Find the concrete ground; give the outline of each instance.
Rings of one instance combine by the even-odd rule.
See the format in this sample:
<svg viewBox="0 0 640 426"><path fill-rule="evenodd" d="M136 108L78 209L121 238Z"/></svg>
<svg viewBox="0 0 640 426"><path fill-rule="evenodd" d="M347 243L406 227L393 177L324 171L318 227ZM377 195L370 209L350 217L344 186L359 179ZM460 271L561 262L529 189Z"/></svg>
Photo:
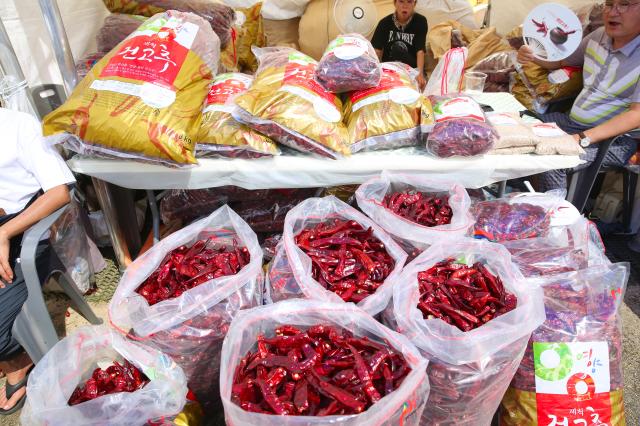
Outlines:
<svg viewBox="0 0 640 426"><path fill-rule="evenodd" d="M629 237L606 237L607 254L612 261L627 261L631 263L632 271L621 312L624 336L623 346L624 392L627 425L640 425L640 254L632 252L627 248L626 243ZM53 293L47 293L47 303L57 329L60 335L64 335L75 328L88 323L79 315L69 307L69 303L65 296ZM114 263L108 260L108 268L97 276L98 292L89 297L89 302L98 316L106 320L108 302L117 284L119 275ZM19 413L6 417L0 417L0 426L14 426L19 425ZM0 385L4 384L2 378Z"/></svg>

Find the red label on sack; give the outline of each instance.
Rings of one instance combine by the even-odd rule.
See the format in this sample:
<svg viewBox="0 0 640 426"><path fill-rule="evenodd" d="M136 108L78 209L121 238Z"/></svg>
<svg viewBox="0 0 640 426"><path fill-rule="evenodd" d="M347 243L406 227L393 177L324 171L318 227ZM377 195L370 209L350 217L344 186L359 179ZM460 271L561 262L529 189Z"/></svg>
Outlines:
<svg viewBox="0 0 640 426"><path fill-rule="evenodd" d="M547 394L536 393L538 426L572 426L576 425L591 426L611 426L611 403L610 394L608 392L592 394L591 399L581 400L569 395Z"/></svg>
<svg viewBox="0 0 640 426"><path fill-rule="evenodd" d="M315 81L314 76L317 65L315 61L305 55L294 53L289 56L289 61L285 69L283 82L283 86L294 86L302 88L309 91L332 104L336 103L336 96L332 93L325 90L320 84Z"/></svg>
<svg viewBox="0 0 640 426"><path fill-rule="evenodd" d="M373 88L353 92L350 97L352 104L368 96L386 91L395 88L402 87L406 85L402 80L401 73L383 66L381 79L379 85Z"/></svg>
<svg viewBox="0 0 640 426"><path fill-rule="evenodd" d="M224 105L234 96L246 92L250 85L252 80L250 77L240 74L229 73L217 76L211 86L207 96L206 105Z"/></svg>

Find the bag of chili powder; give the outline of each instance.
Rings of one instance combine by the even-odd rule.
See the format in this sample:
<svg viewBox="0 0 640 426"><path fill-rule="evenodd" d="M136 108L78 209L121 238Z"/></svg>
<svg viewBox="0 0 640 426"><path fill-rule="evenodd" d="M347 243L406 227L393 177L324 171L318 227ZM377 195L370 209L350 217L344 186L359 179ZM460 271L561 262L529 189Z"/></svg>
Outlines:
<svg viewBox="0 0 640 426"><path fill-rule="evenodd" d="M68 149L81 154L140 160L175 166L195 164L194 147L201 116L201 108L207 94L209 85L218 68L220 49L219 39L205 20L193 14L169 11L154 16L146 21L93 67L62 106L46 116L43 121L44 136L52 136L52 142L63 143Z"/></svg>
<svg viewBox="0 0 640 426"><path fill-rule="evenodd" d="M438 177L402 174L383 171L380 176L371 179L360 186L356 193L359 208L384 229L413 257L443 238L460 237L464 236L474 221L469 212L470 198L465 188L460 184L440 179Z"/></svg>
<svg viewBox="0 0 640 426"><path fill-rule="evenodd" d="M221 365L220 385L227 424L238 426L279 426L285 424L289 426L337 425L350 426L363 425L394 426L398 425L417 426L429 392L429 385L426 376L427 362L409 340L379 323L372 317L352 304L337 304L312 300L290 300L243 311L233 321L224 342ZM289 333L298 331L310 333L314 328L322 333L321 339L331 345L339 339L343 345L361 353L374 352L365 362L374 362L379 366L383 364L386 379L380 377L380 368L374 368L371 379L382 398L371 404L361 389L357 400L353 401L359 382L337 384L337 377L322 377L321 366L336 361L353 365L353 356L342 360L331 359L331 352L325 352L320 348L302 347L303 352L310 349L328 362L319 361L312 372L299 372L304 390L290 394L287 406L292 407L292 399L301 414L284 416L247 411L237 404L250 401L238 400L237 390L243 387L241 383L234 384L246 370L256 367L246 364L246 356L249 351L255 351L258 340L264 338L278 338L279 329ZM367 402L368 408L358 414L305 415L314 404L321 411L334 411L327 408L321 409L328 399L335 400L328 407L334 407L336 412L350 402ZM287 386L294 383L289 372L298 370L293 365L307 362L292 361L284 378L289 383L270 386L274 393L286 393ZM403 371L395 371L400 353L403 360ZM389 393L384 384L393 379L394 389ZM407 374L407 368L411 369L397 387L398 381L392 377ZM319 392L323 384L332 388L326 392ZM334 370L349 373L336 363ZM351 369L351 374L371 374L364 371L356 373ZM390 372L390 364L395 369Z"/></svg>
<svg viewBox="0 0 640 426"><path fill-rule="evenodd" d="M57 343L37 364L29 377L27 400L20 419L23 425L41 425L74 426L105 424L136 426L153 419L176 416L185 406L187 391L186 378L181 368L166 355L150 347L126 339L115 331L105 326L88 326L80 328ZM68 402L77 389L96 376L94 370L115 364L131 363L148 382L133 392L118 392L106 394L71 406ZM94 379L94 384L101 388L101 383Z"/></svg>
<svg viewBox="0 0 640 426"><path fill-rule="evenodd" d="M393 287L393 307L385 312L384 319L394 329L408 337L429 361L427 372L431 388L429 399L422 418L422 425L489 425L512 378L519 366L531 333L543 322L545 317L541 289L526 282L504 247L494 243L461 238L433 245L405 267ZM478 316L469 314L470 308L480 309L484 307ZM506 297L497 301L495 289ZM455 320L451 324L440 318L445 312L447 321ZM454 272L448 277L442 276L450 270ZM487 289L474 288L479 283ZM469 330L462 331L460 324Z"/></svg>
<svg viewBox="0 0 640 426"><path fill-rule="evenodd" d="M130 337L155 347L172 357L183 369L187 377L189 387L209 414L219 402L218 382L220 351L230 322L240 310L261 305L263 284L262 253L256 235L246 223L226 205L208 216L166 237L128 266L109 305L109 317L111 324ZM226 268L237 265L238 259L243 259L243 266L234 274ZM166 289L177 288L167 295Z"/></svg>
<svg viewBox="0 0 640 426"><path fill-rule="evenodd" d="M623 392L621 316L619 309L623 300L629 275L629 263L606 264L561 274L535 277L531 279L531 285L539 285L543 288L546 321L532 333L523 359L502 401L500 420L500 425L547 425L555 420L559 424L625 425Z"/></svg>
<svg viewBox="0 0 640 426"><path fill-rule="evenodd" d="M371 315L376 315L386 308L392 296L392 285L404 266L407 256L398 244L380 227L365 215L333 196L321 198L309 198L288 212L286 216L282 241L279 245L275 257L270 264L266 289L266 299L270 303L293 298L307 298L331 302L352 302Z"/></svg>

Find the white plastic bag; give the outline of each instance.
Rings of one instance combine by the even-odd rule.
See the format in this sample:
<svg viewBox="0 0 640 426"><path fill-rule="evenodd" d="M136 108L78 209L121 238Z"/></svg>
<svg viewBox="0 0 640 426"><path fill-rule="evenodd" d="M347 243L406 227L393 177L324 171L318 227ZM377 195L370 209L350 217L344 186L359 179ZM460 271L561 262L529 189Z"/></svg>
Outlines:
<svg viewBox="0 0 640 426"><path fill-rule="evenodd" d="M423 93L426 96L440 96L460 92L462 88L463 78L468 50L464 47L450 49L438 62L428 81Z"/></svg>
<svg viewBox="0 0 640 426"><path fill-rule="evenodd" d="M154 349L126 339L113 330L105 326L81 327L59 342L39 361L29 377L27 400L20 419L23 425L53 425L60 426L105 425L137 426L144 424L149 420L176 415L181 411L186 401L187 389L186 378L181 368L166 355ZM135 392L123 392L106 395L72 406L68 406L68 400L77 386L84 383L98 366L103 368L115 361L121 362L125 359L138 367L151 381Z"/></svg>
<svg viewBox="0 0 640 426"><path fill-rule="evenodd" d="M237 426L311 426L318 425L367 426L371 425L386 426L398 425L417 426L429 392L429 386L425 373L427 362L409 340L382 325L355 305L342 303L338 304L308 300L290 300L241 312L232 323L224 343L221 363L220 386L227 424ZM258 335L272 333L276 326L287 325L307 327L319 324L327 324L348 330L358 337L367 337L374 341L383 342L402 353L411 370L402 383L394 392L386 396L361 414L356 415L338 416L334 415L321 417L267 415L245 411L231 401L231 395L234 373L238 364L248 351L254 350Z"/></svg>
<svg viewBox="0 0 640 426"><path fill-rule="evenodd" d="M141 256L127 268L109 306L109 317L112 324L132 337L154 346L173 358L183 369L189 381L189 387L206 409L220 401L217 386L218 381L220 349L230 322L239 310L254 307L261 304L263 283L262 252L255 234L251 229L238 215L225 205L208 216L166 237ZM248 247L251 262L236 274L211 280L187 291L178 297L163 301L151 306L136 290L140 285L160 264L168 253L179 246L193 244L197 240L216 235L216 241L222 244L232 246L235 239L240 247Z"/></svg>
<svg viewBox="0 0 640 426"><path fill-rule="evenodd" d="M396 329L410 339L430 361L428 372L431 389L429 400L423 415L423 424L434 425L448 424L475 426L489 424L520 362L530 335L545 319L541 288L527 284L505 248L497 244L469 239L459 239L433 245L406 267L393 287L393 313L384 312L388 322L397 324ZM473 330L466 332L439 319L424 319L422 313L417 307L420 298L417 274L450 257L462 260L468 264L482 262L493 273L502 279L505 289L517 297L517 307Z"/></svg>
<svg viewBox="0 0 640 426"><path fill-rule="evenodd" d="M286 299L302 297L329 302L345 303L338 295L328 290L312 277L312 261L295 243L295 237L303 230L322 222L334 219L354 220L366 228L371 227L374 235L384 244L386 250L395 262L394 268L379 288L371 295L361 301L356 305L371 315L376 315L387 307L392 295L391 283L395 281L405 263L407 255L393 239L380 227L367 217L332 195L324 198L310 198L302 202L288 213L286 217L282 241L278 246L275 258L270 265L266 295L267 302L271 303Z"/></svg>
<svg viewBox="0 0 640 426"><path fill-rule="evenodd" d="M263 0L263 4L261 14L263 18L273 20L283 20L301 17L304 13L306 7L310 0Z"/></svg>
<svg viewBox="0 0 640 426"><path fill-rule="evenodd" d="M460 237L464 236L473 224L473 219L469 213L470 199L466 189L460 184L438 179L438 176L400 174L383 171L379 177L372 178L360 186L356 193L357 202L361 210L371 218L386 231L393 236L410 255L417 254L443 238ZM431 227L415 223L396 214L381 204L387 194L410 190L435 194L449 194L448 201L452 211L452 218L449 224Z"/></svg>

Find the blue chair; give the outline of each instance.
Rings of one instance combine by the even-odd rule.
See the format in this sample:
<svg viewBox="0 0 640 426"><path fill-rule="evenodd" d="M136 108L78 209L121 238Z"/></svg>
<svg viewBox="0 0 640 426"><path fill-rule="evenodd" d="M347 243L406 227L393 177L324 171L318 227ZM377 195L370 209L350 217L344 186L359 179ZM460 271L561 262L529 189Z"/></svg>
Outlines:
<svg viewBox="0 0 640 426"><path fill-rule="evenodd" d="M46 306L42 291L42 287L36 265L36 250L42 237L63 213L68 206L65 206L39 222L25 232L21 249L20 258L21 267L28 291L28 297L13 325L12 332L16 339L23 347L35 364L57 343L59 339ZM74 308L90 323L96 325L101 324L102 320L97 317L68 273L63 270L48 271L47 280L55 275L59 284L71 301Z"/></svg>

